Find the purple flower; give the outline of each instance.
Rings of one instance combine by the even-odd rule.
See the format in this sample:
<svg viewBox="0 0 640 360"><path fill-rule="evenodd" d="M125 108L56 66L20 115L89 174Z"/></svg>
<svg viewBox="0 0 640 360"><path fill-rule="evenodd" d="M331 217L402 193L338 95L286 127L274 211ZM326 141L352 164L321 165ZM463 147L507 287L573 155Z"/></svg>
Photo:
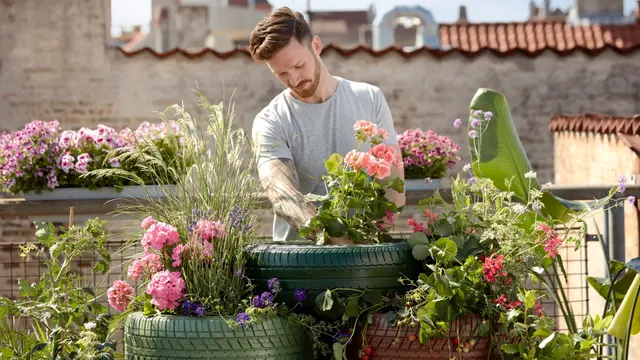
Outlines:
<svg viewBox="0 0 640 360"><path fill-rule="evenodd" d="M264 303L260 296L256 295L252 298L252 306L256 307L257 308L262 308L264 307Z"/></svg>
<svg viewBox="0 0 640 360"><path fill-rule="evenodd" d="M182 307L183 314L188 315L190 312L192 308L193 304L191 301L187 300L183 302Z"/></svg>
<svg viewBox="0 0 640 360"><path fill-rule="evenodd" d="M267 307L273 305L273 303L274 297L272 293L266 291L261 294L260 299L264 306Z"/></svg>
<svg viewBox="0 0 640 360"><path fill-rule="evenodd" d="M427 184L427 185L432 183L432 179L428 177L424 179L424 183Z"/></svg>
<svg viewBox="0 0 640 360"><path fill-rule="evenodd" d="M628 196L626 199L628 203L632 204L633 205L634 205L636 200L635 196Z"/></svg>
<svg viewBox="0 0 640 360"><path fill-rule="evenodd" d="M246 210L242 209L239 204L235 204L231 210L230 211L228 215L230 227L234 228L238 228L241 227L246 218L248 214L247 214Z"/></svg>
<svg viewBox="0 0 640 360"><path fill-rule="evenodd" d="M307 290L305 289L301 289L299 290L295 290L294 293L294 300L296 300L298 302L303 302L307 297Z"/></svg>
<svg viewBox="0 0 640 360"><path fill-rule="evenodd" d="M626 190L626 177L624 176L620 176L618 179L618 188L619 186L618 192L620 193L624 193Z"/></svg>
<svg viewBox="0 0 640 360"><path fill-rule="evenodd" d="M488 121L492 119L493 113L489 111L488 111L484 113L484 119Z"/></svg>
<svg viewBox="0 0 640 360"><path fill-rule="evenodd" d="M475 118L473 119L472 119L471 123L471 127L475 128L480 125L480 120Z"/></svg>
<svg viewBox="0 0 640 360"><path fill-rule="evenodd" d="M474 117L478 117L482 116L483 112L482 110L478 110L474 111L473 115Z"/></svg>
<svg viewBox="0 0 640 360"><path fill-rule="evenodd" d="M280 287L280 283L278 279L274 277L269 280L268 281L268 286L271 291L275 293L277 291L279 291Z"/></svg>
<svg viewBox="0 0 640 360"><path fill-rule="evenodd" d="M200 306L195 309L195 313L197 317L203 316L207 315L205 314L207 313L205 308L201 306Z"/></svg>
<svg viewBox="0 0 640 360"><path fill-rule="evenodd" d="M234 271L233 275L237 277L241 277L243 273L243 269L241 268L239 268Z"/></svg>
<svg viewBox="0 0 640 360"><path fill-rule="evenodd" d="M456 119L453 124L455 128L459 128L461 126L462 122L462 120L460 119Z"/></svg>
<svg viewBox="0 0 640 360"><path fill-rule="evenodd" d="M471 177L468 179L468 183L472 185L476 183L477 181L476 177Z"/></svg>
<svg viewBox="0 0 640 360"><path fill-rule="evenodd" d="M246 323L250 321L250 316L244 312L242 312L238 314L236 318L237 323L243 327L243 329L246 325Z"/></svg>
<svg viewBox="0 0 640 360"><path fill-rule="evenodd" d="M351 337L352 336L348 333L343 333L345 332L341 333L337 336L337 341L343 344L350 344L352 340Z"/></svg>
<svg viewBox="0 0 640 360"><path fill-rule="evenodd" d="M469 138L474 139L477 137L477 131L475 130L470 130L468 134Z"/></svg>

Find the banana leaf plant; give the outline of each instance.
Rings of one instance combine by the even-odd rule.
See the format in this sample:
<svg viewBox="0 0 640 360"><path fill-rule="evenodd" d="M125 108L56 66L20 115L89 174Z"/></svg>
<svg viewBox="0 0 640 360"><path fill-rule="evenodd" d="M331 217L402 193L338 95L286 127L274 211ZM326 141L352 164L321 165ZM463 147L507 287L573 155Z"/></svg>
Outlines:
<svg viewBox="0 0 640 360"><path fill-rule="evenodd" d="M542 201L544 205L540 211L549 218L562 222L569 221L572 215L588 209L591 203L566 200L543 190L536 178L526 178L525 174L532 172L532 168L516 130L506 97L497 91L481 87L474 96L470 104L469 135L469 146L474 174L478 177L489 178L493 181L495 186L504 191L513 191L516 197L526 203L529 199L530 194L529 189L541 190L543 194ZM480 113L485 115L484 121L476 121ZM508 189L506 180L512 180Z"/></svg>

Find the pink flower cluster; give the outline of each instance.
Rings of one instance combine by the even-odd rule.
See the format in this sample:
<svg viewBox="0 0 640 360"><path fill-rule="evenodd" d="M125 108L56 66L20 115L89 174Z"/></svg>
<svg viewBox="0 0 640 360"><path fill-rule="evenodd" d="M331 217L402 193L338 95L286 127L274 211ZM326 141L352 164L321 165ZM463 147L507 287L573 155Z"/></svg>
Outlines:
<svg viewBox="0 0 640 360"><path fill-rule="evenodd" d="M132 286L122 280L116 280L113 285L113 286L108 289L107 293L108 301L111 306L118 311L123 312L128 306L132 300L134 296L134 290Z"/></svg>
<svg viewBox="0 0 640 360"><path fill-rule="evenodd" d="M510 310L514 308L522 306L522 302L518 300L510 302L507 299L504 294L501 294L497 299L493 299L492 302L493 303L503 307L508 310Z"/></svg>
<svg viewBox="0 0 640 360"><path fill-rule="evenodd" d="M186 284L179 271L170 271L167 270L158 272L153 275L146 289L146 293L152 296L151 304L153 304L161 310L173 309L179 305L178 301L183 298Z"/></svg>
<svg viewBox="0 0 640 360"><path fill-rule="evenodd" d="M156 222L147 228L142 238L141 243L145 249L145 251L149 251L149 248L160 251L166 246L175 244L179 242L179 234L175 226L161 222Z"/></svg>
<svg viewBox="0 0 640 360"><path fill-rule="evenodd" d="M422 232L426 235L430 235L432 232L431 228L433 224L435 224L438 220L438 215L434 212L429 209L428 208L422 216L425 220L425 222L419 222L414 219L408 219L408 225L412 227L412 232L414 233L418 232Z"/></svg>
<svg viewBox="0 0 640 360"><path fill-rule="evenodd" d="M0 175L1 191L13 192L14 185L20 187L37 185L55 188L58 184L54 164L59 150L56 144L57 135L60 129L59 122L55 120L47 122L39 120L35 120L25 125L24 129L8 133L1 133L0 138Z"/></svg>
<svg viewBox="0 0 640 360"><path fill-rule="evenodd" d="M382 128L378 128L376 124L367 121L361 120L357 120L353 127L356 132L355 138L360 141L365 142L369 141L375 145L380 144L382 141L387 139L389 135L387 131Z"/></svg>
<svg viewBox="0 0 640 360"><path fill-rule="evenodd" d="M135 146L141 139L155 141L164 139L168 134L180 134L180 129L175 122L155 124L143 123L134 131L126 128L119 132L108 126L98 125L96 129L82 128L77 131L61 129L58 120L49 121L33 120L20 130L0 135L0 191L15 193L46 188L53 188L70 185L62 182L61 177L67 182L71 181L69 176L85 173L102 165L97 161L90 167L93 159L102 158L113 149ZM120 162L113 157L108 163L110 167L121 167Z"/></svg>
<svg viewBox="0 0 640 360"><path fill-rule="evenodd" d="M227 233L221 221L217 221L202 219L197 221L194 233L199 236L205 241L212 241L213 239L227 237Z"/></svg>
<svg viewBox="0 0 640 360"><path fill-rule="evenodd" d="M444 136L440 136L431 130L425 131L418 129L409 129L398 135L398 140L402 152L403 162L406 169L413 167L421 168L436 167L441 167L440 173L430 174L432 178L442 178L445 174L441 172L452 167L460 160L459 152L460 146L456 144L448 137Z"/></svg>
<svg viewBox="0 0 640 360"><path fill-rule="evenodd" d="M538 230L543 232L544 236L542 240L543 240L545 244L544 249L547 253L550 258L555 259L559 252L558 248L563 242L562 238L556 233L552 227L545 223L540 223L538 226Z"/></svg>
<svg viewBox="0 0 640 360"><path fill-rule="evenodd" d="M345 161L349 167L357 171L364 171L370 176L374 176L379 179L383 179L389 176L391 171L391 166L400 166L401 162L400 154L391 147L383 144L377 144L366 152L361 152L353 150L346 154Z"/></svg>
<svg viewBox="0 0 640 360"><path fill-rule="evenodd" d="M155 273L162 270L163 266L160 258L158 254L152 253L146 253L139 258L134 260L131 265L128 269L128 277L134 280L138 280L144 278L148 278Z"/></svg>

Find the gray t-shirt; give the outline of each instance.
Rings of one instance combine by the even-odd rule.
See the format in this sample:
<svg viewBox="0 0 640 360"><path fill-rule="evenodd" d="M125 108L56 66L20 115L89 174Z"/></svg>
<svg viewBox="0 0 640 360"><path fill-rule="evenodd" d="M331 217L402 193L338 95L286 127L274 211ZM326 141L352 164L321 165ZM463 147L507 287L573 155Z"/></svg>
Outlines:
<svg viewBox="0 0 640 360"><path fill-rule="evenodd" d="M350 81L339 77L333 77L339 82L336 91L329 99L322 103L316 104L302 102L291 95L290 90L286 89L274 98L255 118L251 134L261 148L258 166L274 158L289 159L294 163L299 181L298 190L303 194L311 193L325 196L326 190L322 178L326 173L324 162L330 155L336 152L344 156L350 151L356 148L355 131L352 126L359 120L374 122L380 128L386 129L389 135L386 144L398 144L397 137L389 107L383 94L378 87L361 82ZM279 241L301 239L299 232L280 217L274 214L273 233L273 241ZM365 146L360 151L367 151L369 147Z"/></svg>

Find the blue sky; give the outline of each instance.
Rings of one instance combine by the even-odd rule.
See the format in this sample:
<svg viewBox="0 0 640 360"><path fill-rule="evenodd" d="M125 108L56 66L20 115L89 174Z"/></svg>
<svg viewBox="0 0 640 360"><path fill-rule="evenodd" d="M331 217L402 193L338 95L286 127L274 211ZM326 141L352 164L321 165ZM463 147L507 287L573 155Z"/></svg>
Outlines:
<svg viewBox="0 0 640 360"><path fill-rule="evenodd" d="M475 22L518 21L526 20L528 14L529 0L405 0L401 1L393 0L310 0L312 10L341 10L366 9L371 3L375 4L378 14L384 13L397 5L421 5L432 12L437 22L454 22L457 18L459 5L467 5L468 20ZM112 27L114 32L118 32L121 26L129 26L140 24L146 27L151 17L151 0L112 0ZM306 11L307 0L269 0L274 7L283 6L289 6L299 11ZM551 0L552 9L558 7L564 9L570 7L574 0ZM636 0L624 0L626 15L636 8ZM543 0L536 0L537 4L542 5Z"/></svg>

